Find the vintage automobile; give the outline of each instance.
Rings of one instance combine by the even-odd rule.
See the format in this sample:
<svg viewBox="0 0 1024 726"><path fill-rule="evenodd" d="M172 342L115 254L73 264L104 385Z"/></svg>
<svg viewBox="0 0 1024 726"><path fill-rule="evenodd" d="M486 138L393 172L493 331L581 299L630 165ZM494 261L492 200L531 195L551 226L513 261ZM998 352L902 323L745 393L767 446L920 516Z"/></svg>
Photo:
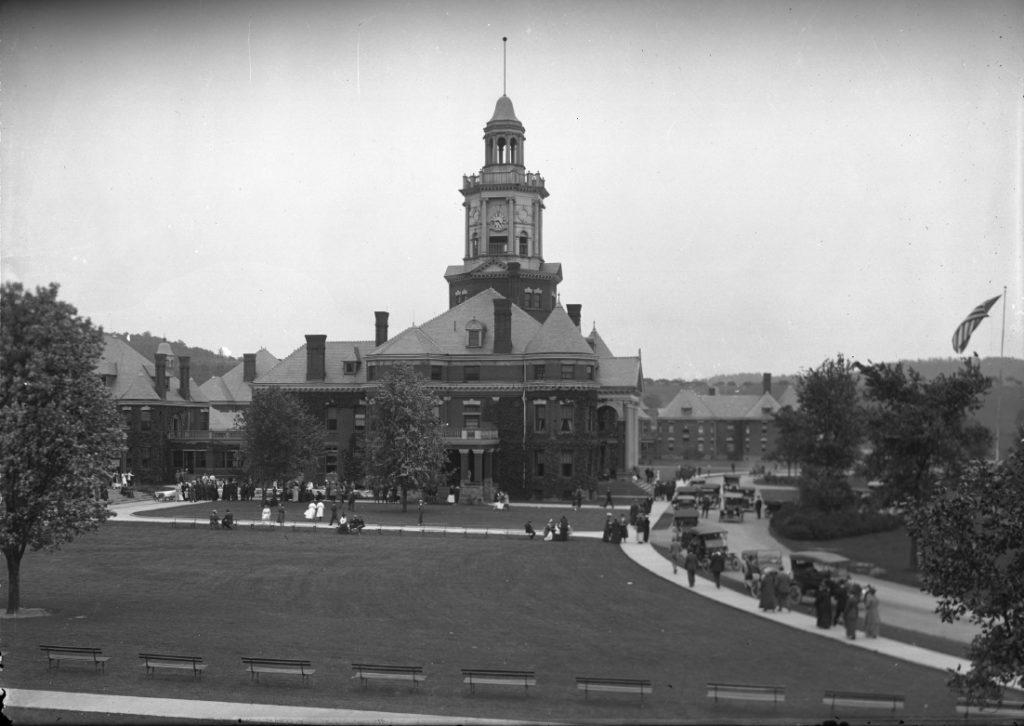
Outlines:
<svg viewBox="0 0 1024 726"><path fill-rule="evenodd" d="M821 550L809 550L790 553L790 559L792 570L793 584L791 590L791 600L798 602L805 595L813 595L818 589L822 581L827 577L834 580L848 575L850 564L849 558L832 552Z"/></svg>
<svg viewBox="0 0 1024 726"><path fill-rule="evenodd" d="M711 554L716 551L721 551L725 558L726 564L730 569L738 570L740 566L739 560L735 554L729 552L726 541L727 537L727 530L719 526L700 523L695 526L681 530L681 537L685 546L697 555L702 569L707 569Z"/></svg>
<svg viewBox="0 0 1024 726"><path fill-rule="evenodd" d="M172 486L170 487L162 487L154 492L153 496L156 501L177 501L177 488Z"/></svg>
<svg viewBox="0 0 1024 726"><path fill-rule="evenodd" d="M719 520L730 522L744 522L745 498L732 492L726 491L722 507L719 512Z"/></svg>

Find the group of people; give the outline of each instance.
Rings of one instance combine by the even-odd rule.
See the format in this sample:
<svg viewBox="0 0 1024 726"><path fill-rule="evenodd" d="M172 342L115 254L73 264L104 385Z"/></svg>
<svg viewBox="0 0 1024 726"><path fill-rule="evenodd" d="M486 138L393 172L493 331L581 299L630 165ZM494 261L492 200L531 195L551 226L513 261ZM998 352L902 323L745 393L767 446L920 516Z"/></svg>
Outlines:
<svg viewBox="0 0 1024 726"><path fill-rule="evenodd" d="M224 529L233 529L235 525L234 516L229 508L227 510L223 517L220 517L217 510L215 509L211 511L209 519L209 525L211 529L223 528Z"/></svg>
<svg viewBox="0 0 1024 726"><path fill-rule="evenodd" d="M816 627L827 629L841 623L845 627L847 639L856 639L856 631L860 615L861 604L864 609L864 629L867 638L877 638L880 630L879 600L875 588L869 585L865 588L845 577L834 580L826 578L821 582L815 596Z"/></svg>
<svg viewBox="0 0 1024 726"><path fill-rule="evenodd" d="M758 595L760 609L766 612L781 611L791 611L791 589L793 582L792 576L782 568L766 568L761 577ZM751 563L743 561L745 584L747 581L747 572L751 567Z"/></svg>
<svg viewBox="0 0 1024 726"><path fill-rule="evenodd" d="M567 542L572 531L571 526L567 517L564 514L559 520L549 519L544 528L542 534L543 541L558 541ZM537 532L529 519L524 526L524 530L528 538L532 539L536 538Z"/></svg>

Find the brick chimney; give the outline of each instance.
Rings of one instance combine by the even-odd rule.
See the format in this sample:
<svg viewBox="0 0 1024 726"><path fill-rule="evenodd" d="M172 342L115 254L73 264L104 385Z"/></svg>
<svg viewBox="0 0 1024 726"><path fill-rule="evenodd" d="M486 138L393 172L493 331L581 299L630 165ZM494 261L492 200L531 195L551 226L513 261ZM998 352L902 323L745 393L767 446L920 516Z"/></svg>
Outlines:
<svg viewBox="0 0 1024 726"><path fill-rule="evenodd" d="M771 394L772 384L772 378L771 373L763 373L763 394Z"/></svg>
<svg viewBox="0 0 1024 726"><path fill-rule="evenodd" d="M256 353L248 353L243 355L243 382L250 383L255 380L256 374Z"/></svg>
<svg viewBox="0 0 1024 726"><path fill-rule="evenodd" d="M567 304L566 307L567 313L570 318L576 327L580 329L581 321L581 304Z"/></svg>
<svg viewBox="0 0 1024 726"><path fill-rule="evenodd" d="M375 347L387 342L388 338L388 323L389 313L385 311L375 311Z"/></svg>
<svg viewBox="0 0 1024 726"><path fill-rule="evenodd" d="M307 368L306 381L321 381L325 380L325 359L326 335L310 335L306 335Z"/></svg>
<svg viewBox="0 0 1024 726"><path fill-rule="evenodd" d="M167 363L167 355L162 353L155 353L155 360L156 377L155 386L157 395L162 399L166 398L166 394L168 386L167 373L166 369Z"/></svg>
<svg viewBox="0 0 1024 726"><path fill-rule="evenodd" d="M511 334L511 301L506 298L495 298L493 301L494 315L494 352L497 354L504 354L511 353L512 349Z"/></svg>
<svg viewBox="0 0 1024 726"><path fill-rule="evenodd" d="M190 400L190 356L184 355L179 355L179 393L184 400Z"/></svg>

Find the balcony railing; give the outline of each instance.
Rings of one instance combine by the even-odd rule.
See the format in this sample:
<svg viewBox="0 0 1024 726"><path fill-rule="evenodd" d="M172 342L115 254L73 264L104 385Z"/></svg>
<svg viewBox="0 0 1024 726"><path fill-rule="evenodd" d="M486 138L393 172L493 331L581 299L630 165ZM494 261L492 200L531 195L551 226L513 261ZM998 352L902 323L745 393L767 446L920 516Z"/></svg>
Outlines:
<svg viewBox="0 0 1024 726"><path fill-rule="evenodd" d="M524 186L537 188L543 190L545 186L545 180L540 174L516 169L498 171L492 170L470 175L464 175L464 190L469 190L485 186L500 186L504 187L517 186Z"/></svg>

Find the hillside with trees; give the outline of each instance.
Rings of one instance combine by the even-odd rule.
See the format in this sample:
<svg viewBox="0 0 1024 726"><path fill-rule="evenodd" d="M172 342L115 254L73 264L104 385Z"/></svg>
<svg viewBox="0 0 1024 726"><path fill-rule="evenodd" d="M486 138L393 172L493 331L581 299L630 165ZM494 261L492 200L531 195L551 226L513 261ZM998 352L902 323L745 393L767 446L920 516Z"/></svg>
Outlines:
<svg viewBox="0 0 1024 726"><path fill-rule="evenodd" d="M181 340L168 341L176 355L187 355L191 357L190 364L191 377L200 385L215 375L222 375L236 366L242 359L221 355L203 348L189 346ZM166 339L156 336L147 331L140 333L111 333L124 339L131 347L151 361L154 359L158 345ZM171 375L177 375L176 366Z"/></svg>

